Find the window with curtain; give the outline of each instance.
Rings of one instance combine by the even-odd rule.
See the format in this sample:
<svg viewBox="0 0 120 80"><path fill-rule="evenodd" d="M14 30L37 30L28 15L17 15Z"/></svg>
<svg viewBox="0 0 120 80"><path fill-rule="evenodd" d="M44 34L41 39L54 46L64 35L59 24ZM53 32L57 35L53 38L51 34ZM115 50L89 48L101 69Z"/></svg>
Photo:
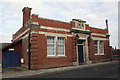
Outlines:
<svg viewBox="0 0 120 80"><path fill-rule="evenodd" d="M55 48L54 50L55 44L55 37L49 36L47 38L47 55L51 56L55 55Z"/></svg>

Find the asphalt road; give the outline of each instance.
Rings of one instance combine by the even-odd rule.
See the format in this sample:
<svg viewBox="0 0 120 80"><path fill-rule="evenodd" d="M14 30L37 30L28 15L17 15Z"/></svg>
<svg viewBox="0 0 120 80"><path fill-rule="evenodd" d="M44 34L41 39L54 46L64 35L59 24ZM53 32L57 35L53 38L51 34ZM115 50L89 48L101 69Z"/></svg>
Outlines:
<svg viewBox="0 0 120 80"><path fill-rule="evenodd" d="M26 76L22 78L118 78L118 62L113 62L111 63L110 63L98 65L93 66L84 68L80 69L82 68L78 68L73 70L57 72L44 74L39 74L30 76Z"/></svg>

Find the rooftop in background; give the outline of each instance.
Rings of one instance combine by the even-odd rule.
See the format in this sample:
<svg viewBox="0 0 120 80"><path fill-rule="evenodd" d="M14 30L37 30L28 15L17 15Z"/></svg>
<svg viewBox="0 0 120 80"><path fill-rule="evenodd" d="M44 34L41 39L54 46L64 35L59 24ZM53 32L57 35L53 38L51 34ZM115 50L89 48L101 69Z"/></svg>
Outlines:
<svg viewBox="0 0 120 80"><path fill-rule="evenodd" d="M11 43L0 43L0 49L10 44Z"/></svg>

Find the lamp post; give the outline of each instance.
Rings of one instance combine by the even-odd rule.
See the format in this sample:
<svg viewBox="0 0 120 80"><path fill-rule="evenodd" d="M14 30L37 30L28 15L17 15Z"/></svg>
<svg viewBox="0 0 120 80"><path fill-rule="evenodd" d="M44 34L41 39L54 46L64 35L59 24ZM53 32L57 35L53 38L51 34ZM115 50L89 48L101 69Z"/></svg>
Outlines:
<svg viewBox="0 0 120 80"><path fill-rule="evenodd" d="M89 46L91 38L91 35L89 35L87 39L88 41L88 46Z"/></svg>
<svg viewBox="0 0 120 80"><path fill-rule="evenodd" d="M77 33L75 37L76 41L75 45L77 45L77 44L79 37Z"/></svg>

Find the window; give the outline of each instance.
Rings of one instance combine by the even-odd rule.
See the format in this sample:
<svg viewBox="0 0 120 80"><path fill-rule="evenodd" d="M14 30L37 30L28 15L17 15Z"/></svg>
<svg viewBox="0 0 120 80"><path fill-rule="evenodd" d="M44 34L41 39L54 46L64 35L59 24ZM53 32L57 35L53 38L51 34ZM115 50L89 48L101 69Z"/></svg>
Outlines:
<svg viewBox="0 0 120 80"><path fill-rule="evenodd" d="M103 41L100 41L100 46L99 44L100 48L100 54L104 54L104 45Z"/></svg>
<svg viewBox="0 0 120 80"><path fill-rule="evenodd" d="M64 38L62 37L58 37L57 50L58 51L57 54L60 55L64 55Z"/></svg>
<svg viewBox="0 0 120 80"><path fill-rule="evenodd" d="M51 36L47 37L47 55L51 56L49 55L55 55L55 49L54 51L55 42L54 44L55 40L55 37L49 37Z"/></svg>
<svg viewBox="0 0 120 80"><path fill-rule="evenodd" d="M94 47L95 55L103 55L104 53L104 42L101 40L95 40L94 43Z"/></svg>
<svg viewBox="0 0 120 80"><path fill-rule="evenodd" d="M99 54L98 53L98 41L96 39L94 42L94 47L95 55Z"/></svg>
<svg viewBox="0 0 120 80"><path fill-rule="evenodd" d="M65 55L64 50L65 50L64 47L65 46L64 43L64 37L56 37L48 36L47 39L47 56L65 56L64 53Z"/></svg>

